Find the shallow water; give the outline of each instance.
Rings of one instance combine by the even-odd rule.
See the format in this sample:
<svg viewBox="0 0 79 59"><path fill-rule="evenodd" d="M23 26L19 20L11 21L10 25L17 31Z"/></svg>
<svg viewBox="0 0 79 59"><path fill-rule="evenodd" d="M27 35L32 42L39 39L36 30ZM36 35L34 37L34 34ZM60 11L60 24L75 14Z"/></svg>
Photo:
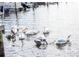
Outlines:
<svg viewBox="0 0 79 59"><path fill-rule="evenodd" d="M79 32L78 34L79 28L79 21L78 23L79 17L78 18L79 12L79 6L78 8L79 4L78 3L72 2L67 3L67 4L63 2L64 3L60 3L59 6L55 5L49 5L49 7L45 6L40 6L34 10L33 12L32 7L29 12L18 12L18 19L19 19L18 21L19 25L23 25L28 27L30 29L34 30L38 30L42 31L45 29L43 28L48 28L50 32L50 34L47 38L48 43L53 42L54 40L63 38L66 39L68 35L72 34L71 35L71 36L70 40L72 45L70 46L72 47L65 46L63 50L61 50L57 49L55 45L51 44L50 46L49 44L46 50L41 50L36 48L33 39L34 39L36 38L31 38L31 40L27 41L28 40L24 40L24 45L25 46L21 47L21 43L18 38L17 36L17 42L16 40L14 48L12 45L13 43L8 41L5 37L9 32L9 29L10 31L12 25L16 24L16 19L15 14L12 14L8 17L4 19L4 23L6 30L6 32L4 36L4 40L5 56L8 57L30 57L28 56L33 57L33 56L38 57L43 57L58 56L70 56L74 57L75 56L79 56L79 47L78 49L79 43Z"/></svg>

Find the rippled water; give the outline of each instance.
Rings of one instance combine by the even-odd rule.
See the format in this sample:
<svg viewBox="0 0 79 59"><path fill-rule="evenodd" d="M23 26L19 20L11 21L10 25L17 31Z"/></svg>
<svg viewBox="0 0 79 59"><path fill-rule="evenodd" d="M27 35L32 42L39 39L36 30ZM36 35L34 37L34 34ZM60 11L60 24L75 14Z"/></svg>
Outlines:
<svg viewBox="0 0 79 59"><path fill-rule="evenodd" d="M74 2L70 2L66 4L64 3L60 3L59 6L55 5L49 5L49 7L45 6L40 6L34 10L33 12L32 7L29 12L18 12L18 16L19 20L17 21L19 21L19 25L23 25L28 27L29 28L34 30L38 30L42 31L45 29L43 28L48 28L50 32L49 38L48 36L47 39L48 43L53 42L53 40L59 39L62 38L66 39L68 35L72 34L71 35L71 36L70 40L72 45L71 46L71 47L66 46L63 50L60 50L55 47L55 45L51 44L53 45L48 45L47 49L46 50L42 50L38 49L34 46L35 44L33 40L35 38L31 38L31 40L30 41L24 40L24 45L25 46L21 47L21 43L18 39L18 38L17 36L17 41L15 43L15 47L12 47L12 42L9 42L5 37L7 33L8 35L10 28L11 30L11 26L15 24L16 24L16 18L15 14L12 14L8 17L4 19L4 23L6 30L6 34L4 36L4 44L5 52L5 56L12 57L12 56L14 57L18 56L17 57L21 56L19 57L30 57L28 56L32 57L34 56L38 57L42 57L57 56L79 56L79 32L78 34L79 28L79 21L78 23L79 17L78 18L79 12L79 4Z"/></svg>

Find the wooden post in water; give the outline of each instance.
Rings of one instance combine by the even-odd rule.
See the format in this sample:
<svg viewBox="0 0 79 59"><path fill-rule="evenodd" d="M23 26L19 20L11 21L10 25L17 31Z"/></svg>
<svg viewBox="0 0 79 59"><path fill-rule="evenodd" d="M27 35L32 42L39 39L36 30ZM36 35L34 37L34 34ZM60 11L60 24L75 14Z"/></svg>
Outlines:
<svg viewBox="0 0 79 59"><path fill-rule="evenodd" d="M15 10L16 20L16 24L18 27L19 23L18 25L18 19L17 8L16 2L14 2L15 4Z"/></svg>
<svg viewBox="0 0 79 59"><path fill-rule="evenodd" d="M3 34L5 34L5 29L3 21L4 19L4 12L5 11L1 12L0 13L1 20L0 31L2 31Z"/></svg>
<svg viewBox="0 0 79 59"><path fill-rule="evenodd" d="M3 23L3 19L4 13L2 12L4 11L0 12L1 22L2 20L0 27L0 57L4 57L5 56L3 43L3 33L5 33L5 29ZM3 9L2 8L2 10L3 10Z"/></svg>
<svg viewBox="0 0 79 59"><path fill-rule="evenodd" d="M15 10L16 20L16 24L17 28L19 26L19 22L17 10L17 5L16 4L18 3L14 2L15 6ZM17 34L18 32L18 28L17 29Z"/></svg>
<svg viewBox="0 0 79 59"><path fill-rule="evenodd" d="M32 6L33 14L33 28L32 28L34 31L36 26L35 25L36 18L35 20L35 5ZM34 4L34 3L33 2L33 4Z"/></svg>
<svg viewBox="0 0 79 59"><path fill-rule="evenodd" d="M0 57L4 57L5 56L5 53L4 53L4 46L3 46L3 35L2 35L2 31L0 30ZM1 28L0 28L1 29Z"/></svg>

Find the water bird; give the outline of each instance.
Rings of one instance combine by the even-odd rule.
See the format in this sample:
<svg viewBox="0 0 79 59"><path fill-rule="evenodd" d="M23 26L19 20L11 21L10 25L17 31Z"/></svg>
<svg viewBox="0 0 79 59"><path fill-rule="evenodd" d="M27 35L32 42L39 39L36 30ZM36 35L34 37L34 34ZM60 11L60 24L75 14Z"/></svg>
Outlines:
<svg viewBox="0 0 79 59"><path fill-rule="evenodd" d="M15 39L15 36L14 35L10 35L10 34L5 37L10 41L12 40L10 39ZM15 40L12 41L15 42Z"/></svg>
<svg viewBox="0 0 79 59"><path fill-rule="evenodd" d="M46 49L48 44L45 38L41 37L38 37L40 38L36 38L38 39L33 41L37 44L35 46L39 49Z"/></svg>
<svg viewBox="0 0 79 59"><path fill-rule="evenodd" d="M24 33L20 32L22 33L19 33L19 40L21 41L22 45L21 47L23 47L24 43L23 41L24 41L26 37L25 37Z"/></svg>
<svg viewBox="0 0 79 59"><path fill-rule="evenodd" d="M29 30L28 31L24 33L27 37L31 37L36 35L40 32L39 31Z"/></svg>
<svg viewBox="0 0 79 59"><path fill-rule="evenodd" d="M71 36L72 35L68 35L68 38L67 36L66 40L62 38L58 40L57 40L54 42L57 47L57 48L61 49L65 46L67 45L71 46L71 43L69 39Z"/></svg>
<svg viewBox="0 0 79 59"><path fill-rule="evenodd" d="M48 28L45 27L43 33L45 37L49 36L50 32Z"/></svg>
<svg viewBox="0 0 79 59"><path fill-rule="evenodd" d="M10 42L11 40L12 35L11 37L11 35L7 35L6 37Z"/></svg>
<svg viewBox="0 0 79 59"><path fill-rule="evenodd" d="M45 31L47 32L43 32L43 33L46 38L49 34L49 31Z"/></svg>

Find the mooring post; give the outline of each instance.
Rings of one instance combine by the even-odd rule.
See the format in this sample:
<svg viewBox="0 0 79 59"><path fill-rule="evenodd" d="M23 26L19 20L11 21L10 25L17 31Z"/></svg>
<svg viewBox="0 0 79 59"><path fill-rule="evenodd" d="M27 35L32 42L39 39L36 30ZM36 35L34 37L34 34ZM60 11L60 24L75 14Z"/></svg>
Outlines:
<svg viewBox="0 0 79 59"><path fill-rule="evenodd" d="M5 55L4 50L3 39L3 35L1 30L0 32L0 57L4 57Z"/></svg>

